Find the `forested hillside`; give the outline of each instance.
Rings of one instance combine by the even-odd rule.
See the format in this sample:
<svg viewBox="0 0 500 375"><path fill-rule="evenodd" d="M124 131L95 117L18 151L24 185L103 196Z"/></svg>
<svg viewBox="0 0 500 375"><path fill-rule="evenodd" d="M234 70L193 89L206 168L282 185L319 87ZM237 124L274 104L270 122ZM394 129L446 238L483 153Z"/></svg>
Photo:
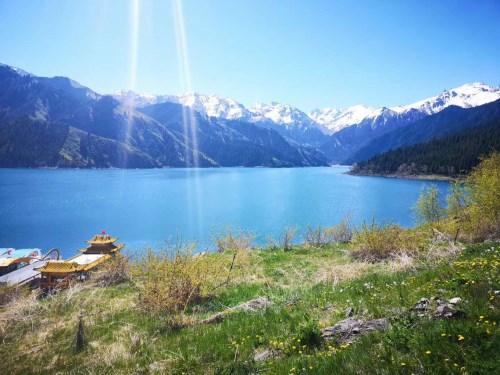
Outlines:
<svg viewBox="0 0 500 375"><path fill-rule="evenodd" d="M497 119L483 123L472 130L434 139L428 142L405 147L401 147L375 156L367 160L354 165L351 174L398 175L405 176L435 174L444 175L452 177L469 173L479 162L479 157L488 154L494 150L500 150L500 120Z"/></svg>

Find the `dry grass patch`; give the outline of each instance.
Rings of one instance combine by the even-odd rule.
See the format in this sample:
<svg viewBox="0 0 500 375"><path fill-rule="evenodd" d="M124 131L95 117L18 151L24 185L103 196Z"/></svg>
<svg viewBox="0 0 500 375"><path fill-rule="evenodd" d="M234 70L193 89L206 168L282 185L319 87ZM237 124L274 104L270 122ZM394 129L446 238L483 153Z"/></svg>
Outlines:
<svg viewBox="0 0 500 375"><path fill-rule="evenodd" d="M340 282L345 281L352 280L360 277L368 272L374 268L373 264L366 262L356 262L352 263L338 265L333 265L326 268L321 269L314 275L313 279L316 283L323 282L332 282L336 284Z"/></svg>

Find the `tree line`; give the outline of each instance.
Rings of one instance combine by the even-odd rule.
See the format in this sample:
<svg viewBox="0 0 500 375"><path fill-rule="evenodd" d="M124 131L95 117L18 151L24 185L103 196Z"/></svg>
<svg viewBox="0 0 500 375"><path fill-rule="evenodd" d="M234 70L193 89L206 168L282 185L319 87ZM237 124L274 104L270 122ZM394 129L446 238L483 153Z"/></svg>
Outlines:
<svg viewBox="0 0 500 375"><path fill-rule="evenodd" d="M435 174L453 177L468 174L479 162L480 157L500 149L500 120L496 119L479 125L472 130L466 131L410 146L397 148L375 156L365 161L359 162L353 166L351 173L355 174L398 175L418 175Z"/></svg>

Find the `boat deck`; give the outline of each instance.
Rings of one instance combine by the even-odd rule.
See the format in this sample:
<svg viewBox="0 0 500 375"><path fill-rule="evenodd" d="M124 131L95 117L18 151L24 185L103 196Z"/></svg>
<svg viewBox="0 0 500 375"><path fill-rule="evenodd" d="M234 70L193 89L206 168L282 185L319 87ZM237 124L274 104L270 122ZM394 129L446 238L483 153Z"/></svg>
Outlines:
<svg viewBox="0 0 500 375"><path fill-rule="evenodd" d="M40 272L33 269L44 266L49 260L42 260L25 266L17 270L0 277L0 284L6 283L11 285L18 284L22 284L36 277L40 276Z"/></svg>

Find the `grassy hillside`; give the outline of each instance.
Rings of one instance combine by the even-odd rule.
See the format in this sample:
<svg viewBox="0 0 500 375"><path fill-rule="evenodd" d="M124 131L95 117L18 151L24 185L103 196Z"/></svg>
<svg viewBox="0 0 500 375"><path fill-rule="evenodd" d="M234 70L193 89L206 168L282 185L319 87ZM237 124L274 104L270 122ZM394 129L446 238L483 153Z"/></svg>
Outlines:
<svg viewBox="0 0 500 375"><path fill-rule="evenodd" d="M130 280L114 286L101 287L91 284L81 284L68 291L40 300L27 296L1 311L2 336L0 372L16 374L37 373L90 373L94 374L141 373L245 374L250 373L286 374L295 373L327 374L338 373L356 374L431 373L494 373L500 366L497 356L500 345L500 333L498 329L500 296L494 292L499 290L500 243L469 246L454 259L446 246L441 246L415 262L404 258L379 263L368 263L352 260L341 245L330 245L320 248L297 247L286 253L280 249L245 252L241 259L243 265L229 285L211 298L194 304L184 318L190 323L178 328L169 327L164 317L145 313L138 304L139 294ZM387 317L392 325L390 331L365 336L350 345L323 341L318 330L344 319L348 308L354 308L354 317L366 319ZM463 300L460 306L466 316L458 319L434 319L425 313L422 317L409 309L421 298L434 296L447 299L459 297ZM272 304L267 308L254 311L235 310L227 313L222 321L209 324L199 324L203 319L257 296L268 297ZM76 352L75 341L80 313L85 329L86 348ZM254 359L256 354L268 349L274 356L261 361Z"/></svg>

